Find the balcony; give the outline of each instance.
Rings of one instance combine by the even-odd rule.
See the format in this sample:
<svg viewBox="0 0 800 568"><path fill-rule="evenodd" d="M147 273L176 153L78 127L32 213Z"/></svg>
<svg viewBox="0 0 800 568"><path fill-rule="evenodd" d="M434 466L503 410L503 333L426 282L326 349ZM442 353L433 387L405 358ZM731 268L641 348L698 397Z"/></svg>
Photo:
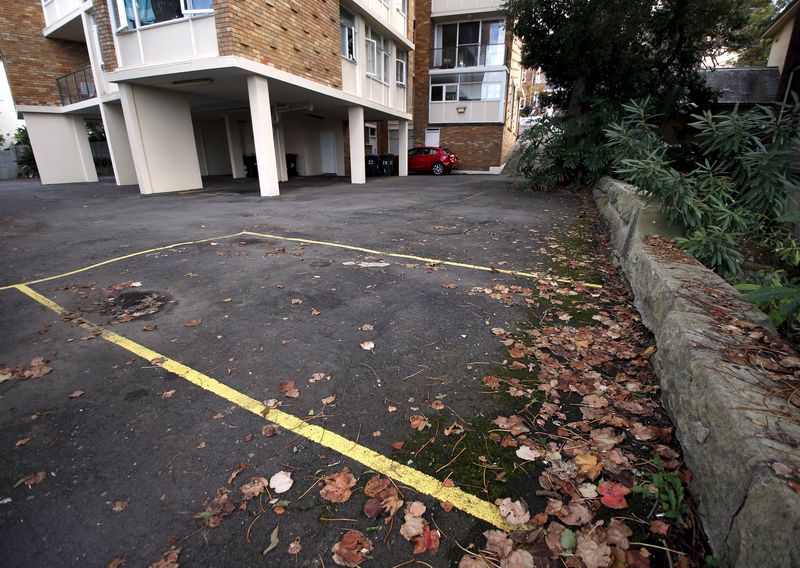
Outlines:
<svg viewBox="0 0 800 568"><path fill-rule="evenodd" d="M61 77L56 80L59 94L62 105L69 105L96 97L97 95L92 70L90 65L82 69Z"/></svg>
<svg viewBox="0 0 800 568"><path fill-rule="evenodd" d="M434 18L440 16L464 14L474 14L484 12L501 12L504 3L503 0L432 0L431 9L431 14Z"/></svg>
<svg viewBox="0 0 800 568"><path fill-rule="evenodd" d="M475 44L432 49L430 53L430 69L452 69L474 67L499 66L505 65L505 43L482 45Z"/></svg>
<svg viewBox="0 0 800 568"><path fill-rule="evenodd" d="M43 31L45 37L55 39L61 39L85 43L85 39L81 16L82 8L82 0L42 0L42 7L45 23L45 27Z"/></svg>

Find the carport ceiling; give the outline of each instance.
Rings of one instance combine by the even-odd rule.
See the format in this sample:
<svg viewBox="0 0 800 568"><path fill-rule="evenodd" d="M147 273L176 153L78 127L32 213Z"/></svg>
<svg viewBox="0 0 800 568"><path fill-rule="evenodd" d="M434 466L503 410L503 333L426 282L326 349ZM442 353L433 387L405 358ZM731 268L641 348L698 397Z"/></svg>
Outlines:
<svg viewBox="0 0 800 568"><path fill-rule="evenodd" d="M247 72L234 68L228 68L142 78L131 81L132 83L150 86L188 94L193 115L199 118L221 118L226 114L232 114L240 118L246 118L249 114L249 101L247 87ZM334 120L347 120L349 102L290 83L269 78L270 98L273 105L309 103L314 107L307 114ZM395 117L365 107L365 116L367 120L390 120Z"/></svg>

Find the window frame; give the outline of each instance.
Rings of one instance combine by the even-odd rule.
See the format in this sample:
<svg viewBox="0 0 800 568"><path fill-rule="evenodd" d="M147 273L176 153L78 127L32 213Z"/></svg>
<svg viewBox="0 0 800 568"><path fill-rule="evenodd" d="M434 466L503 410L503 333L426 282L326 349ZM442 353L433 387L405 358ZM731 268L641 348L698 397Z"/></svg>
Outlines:
<svg viewBox="0 0 800 568"><path fill-rule="evenodd" d="M396 51L395 64L395 84L402 87L406 87L407 83L407 68L408 52L397 49ZM400 72L400 67L402 64L402 75Z"/></svg>
<svg viewBox="0 0 800 568"><path fill-rule="evenodd" d="M396 0L396 10L404 16L407 16L408 8L408 0Z"/></svg>
<svg viewBox="0 0 800 568"><path fill-rule="evenodd" d="M199 9L191 8L188 6L194 2L194 0L180 0L181 4L181 11L184 16L194 16L210 14L214 14L213 4L212 0L210 8L201 8Z"/></svg>
<svg viewBox="0 0 800 568"><path fill-rule="evenodd" d="M348 53L340 53L341 57L350 62L358 62L358 54L357 29L358 23L357 16L344 8L340 8L340 49L342 40L345 39L345 43ZM351 17L352 21L352 25L347 27L342 19L342 14L343 12ZM345 33L345 38L342 38L342 33Z"/></svg>

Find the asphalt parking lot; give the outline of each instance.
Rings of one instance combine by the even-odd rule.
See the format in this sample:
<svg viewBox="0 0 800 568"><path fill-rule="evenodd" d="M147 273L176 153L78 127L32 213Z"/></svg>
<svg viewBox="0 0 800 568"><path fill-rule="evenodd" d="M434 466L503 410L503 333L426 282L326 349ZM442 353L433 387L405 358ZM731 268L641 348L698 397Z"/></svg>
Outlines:
<svg viewBox="0 0 800 568"><path fill-rule="evenodd" d="M379 178L359 187L334 179L296 179L283 187L280 199L259 198L251 181L211 180L205 192L142 198L134 188L103 183L43 187L32 181L0 182L0 286L46 280L0 291L0 362L11 368L41 356L53 370L38 378L0 383L0 553L6 566L103 566L123 556L130 566L149 566L173 546L180 548L181 566L331 566L331 548L348 528L365 532L375 545L370 566L397 566L416 558L432 566L449 566L462 556L458 547L491 525L467 495L486 502L490 497L469 489L449 512L432 495L442 488L430 479L459 481L457 472L415 464L410 419L423 414L437 428L486 413L490 402L480 393L480 378L505 357L490 329L511 326L530 315L525 304L499 303L484 294L468 294L475 288L538 282L506 271L546 273L548 237L564 232L579 216L578 199L565 193L526 193L513 190L506 176ZM405 500L425 502L428 518L443 533L440 553L416 555L394 527L364 516L364 486L377 467L394 468L396 463L407 468L393 477ZM211 528L202 513L224 486L238 507L241 484L258 475L269 479L280 471L292 472L293 486L270 504L265 493ZM350 499L337 505L320 497L317 479L346 467L359 479ZM281 422L273 435L258 403L278 400ZM319 428L304 435L286 427L294 418ZM20 481L40 470L47 475L32 486ZM280 545L263 555L277 526ZM285 550L297 537L302 548L294 558Z"/></svg>

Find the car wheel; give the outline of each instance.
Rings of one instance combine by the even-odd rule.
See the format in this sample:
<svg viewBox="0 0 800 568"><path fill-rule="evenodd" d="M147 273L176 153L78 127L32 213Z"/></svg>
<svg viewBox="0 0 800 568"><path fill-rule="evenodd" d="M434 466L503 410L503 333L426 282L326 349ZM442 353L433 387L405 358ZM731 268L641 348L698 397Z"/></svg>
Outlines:
<svg viewBox="0 0 800 568"><path fill-rule="evenodd" d="M441 174L445 173L445 168L443 164L439 162L438 162L433 165L432 170L433 174L438 176L439 175L443 175Z"/></svg>

